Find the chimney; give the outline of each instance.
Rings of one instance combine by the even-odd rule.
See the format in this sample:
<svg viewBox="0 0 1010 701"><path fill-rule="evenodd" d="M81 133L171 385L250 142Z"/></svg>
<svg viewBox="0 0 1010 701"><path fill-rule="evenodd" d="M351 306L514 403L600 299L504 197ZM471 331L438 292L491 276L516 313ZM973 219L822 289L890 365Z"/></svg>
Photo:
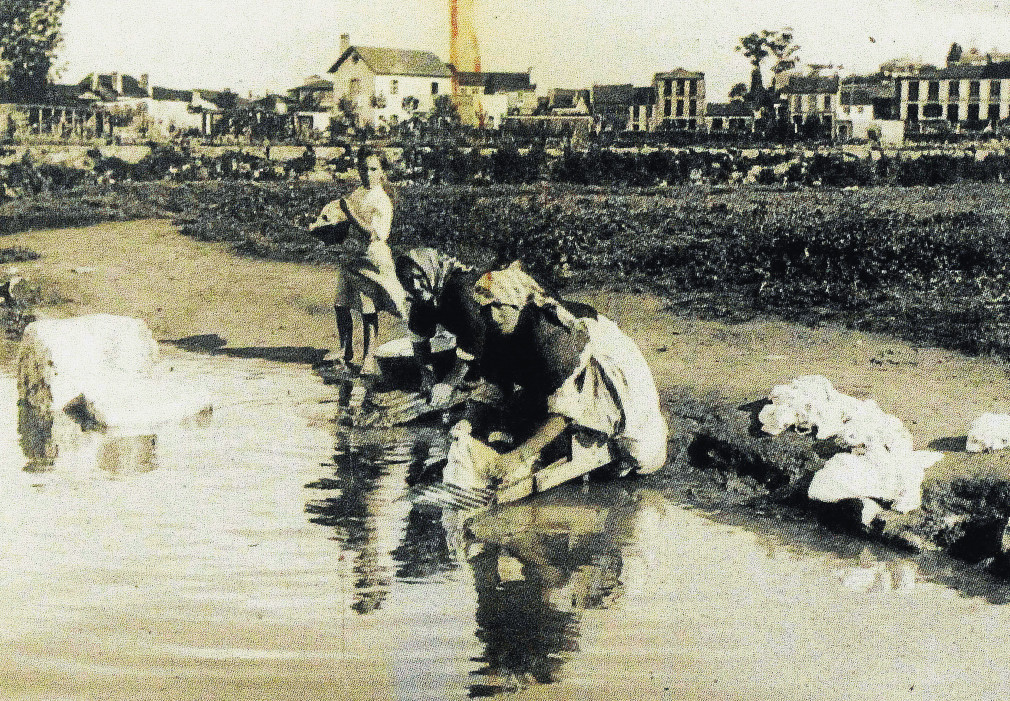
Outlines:
<svg viewBox="0 0 1010 701"><path fill-rule="evenodd" d="M115 92L121 95L123 92L122 76L117 72L113 72L111 75L113 85L112 86Z"/></svg>
<svg viewBox="0 0 1010 701"><path fill-rule="evenodd" d="M347 33L342 33L340 39L340 54L342 55L350 46L350 35Z"/></svg>
<svg viewBox="0 0 1010 701"><path fill-rule="evenodd" d="M138 83L140 89L146 92L149 97L152 96L152 89L150 85L149 78L149 74L144 73L139 76Z"/></svg>
<svg viewBox="0 0 1010 701"><path fill-rule="evenodd" d="M99 88L100 82L100 75L97 71L91 74L91 90L97 94Z"/></svg>

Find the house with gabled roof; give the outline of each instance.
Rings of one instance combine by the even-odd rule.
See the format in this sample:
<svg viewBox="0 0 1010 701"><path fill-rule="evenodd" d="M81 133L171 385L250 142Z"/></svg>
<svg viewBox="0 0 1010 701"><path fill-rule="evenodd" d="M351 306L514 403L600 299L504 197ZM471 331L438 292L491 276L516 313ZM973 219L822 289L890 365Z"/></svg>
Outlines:
<svg viewBox="0 0 1010 701"><path fill-rule="evenodd" d="M419 50L351 45L347 33L341 36L341 53L328 72L332 77L334 98L337 102L340 110L352 115L358 124L369 124L378 127L403 121L417 114L431 111L438 97L452 93L452 71L435 53Z"/></svg>
<svg viewBox="0 0 1010 701"><path fill-rule="evenodd" d="M706 109L705 122L707 130L711 133L749 133L754 131L755 125L755 110L741 99L725 103L706 103Z"/></svg>
<svg viewBox="0 0 1010 701"><path fill-rule="evenodd" d="M536 87L531 81L531 71L520 72L483 71L479 72L453 71L453 101L463 124L493 128L499 128L507 115L532 114L537 106Z"/></svg>
<svg viewBox="0 0 1010 701"><path fill-rule="evenodd" d="M780 98L780 116L788 120L798 132L802 128L808 130L821 129L830 134L833 129L840 81L837 75L824 76L815 74L786 74L778 78L782 85L776 85Z"/></svg>

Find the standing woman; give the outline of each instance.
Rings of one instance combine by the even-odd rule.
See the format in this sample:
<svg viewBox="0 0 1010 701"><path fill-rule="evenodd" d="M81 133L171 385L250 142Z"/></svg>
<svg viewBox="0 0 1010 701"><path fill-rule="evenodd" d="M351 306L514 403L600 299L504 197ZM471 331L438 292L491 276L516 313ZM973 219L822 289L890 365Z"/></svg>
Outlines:
<svg viewBox="0 0 1010 701"><path fill-rule="evenodd" d="M367 146L362 146L357 155L357 165L362 184L349 195L329 203L324 207L316 221L308 228L328 243L337 243L339 252L334 308L342 361L349 364L354 358L354 324L352 312L359 311L362 322L362 370L369 373L374 365L372 342L378 331L378 311L387 311L402 318L406 311L406 295L396 276L392 254L387 242L391 229L393 209L391 200L384 187L385 181L383 163L378 153Z"/></svg>

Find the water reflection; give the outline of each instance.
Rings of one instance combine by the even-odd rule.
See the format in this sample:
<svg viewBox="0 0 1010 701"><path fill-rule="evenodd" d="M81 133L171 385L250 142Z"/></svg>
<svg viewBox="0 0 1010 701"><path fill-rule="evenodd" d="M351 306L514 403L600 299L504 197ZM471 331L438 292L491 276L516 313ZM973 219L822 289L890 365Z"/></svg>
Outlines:
<svg viewBox="0 0 1010 701"><path fill-rule="evenodd" d="M637 502L623 489L600 485L583 490L565 486L525 502L500 506L467 519L456 527L460 555L472 568L477 595L476 636L484 646L480 667L472 673L480 680L471 685L471 696L486 696L536 683L545 684L557 681L569 656L579 650L580 620L586 611L607 607L622 594L623 549L632 533Z"/></svg>

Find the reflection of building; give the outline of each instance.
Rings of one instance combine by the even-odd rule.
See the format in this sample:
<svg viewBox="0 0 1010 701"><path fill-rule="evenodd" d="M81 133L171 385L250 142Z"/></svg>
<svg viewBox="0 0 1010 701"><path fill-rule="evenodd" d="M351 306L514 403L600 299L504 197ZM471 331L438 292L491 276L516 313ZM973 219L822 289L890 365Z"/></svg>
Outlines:
<svg viewBox="0 0 1010 701"><path fill-rule="evenodd" d="M657 97L657 102L653 112L653 128L696 130L703 124L705 113L705 74L701 72L689 71L682 68L678 68L672 71L654 74L653 86Z"/></svg>
<svg viewBox="0 0 1010 701"><path fill-rule="evenodd" d="M452 75L449 67L431 52L405 49L357 46L350 45L348 34L341 35L341 54L328 71L332 76L334 96L341 110L352 115L359 124L390 125L406 120L415 114L431 112L438 96L451 94Z"/></svg>

